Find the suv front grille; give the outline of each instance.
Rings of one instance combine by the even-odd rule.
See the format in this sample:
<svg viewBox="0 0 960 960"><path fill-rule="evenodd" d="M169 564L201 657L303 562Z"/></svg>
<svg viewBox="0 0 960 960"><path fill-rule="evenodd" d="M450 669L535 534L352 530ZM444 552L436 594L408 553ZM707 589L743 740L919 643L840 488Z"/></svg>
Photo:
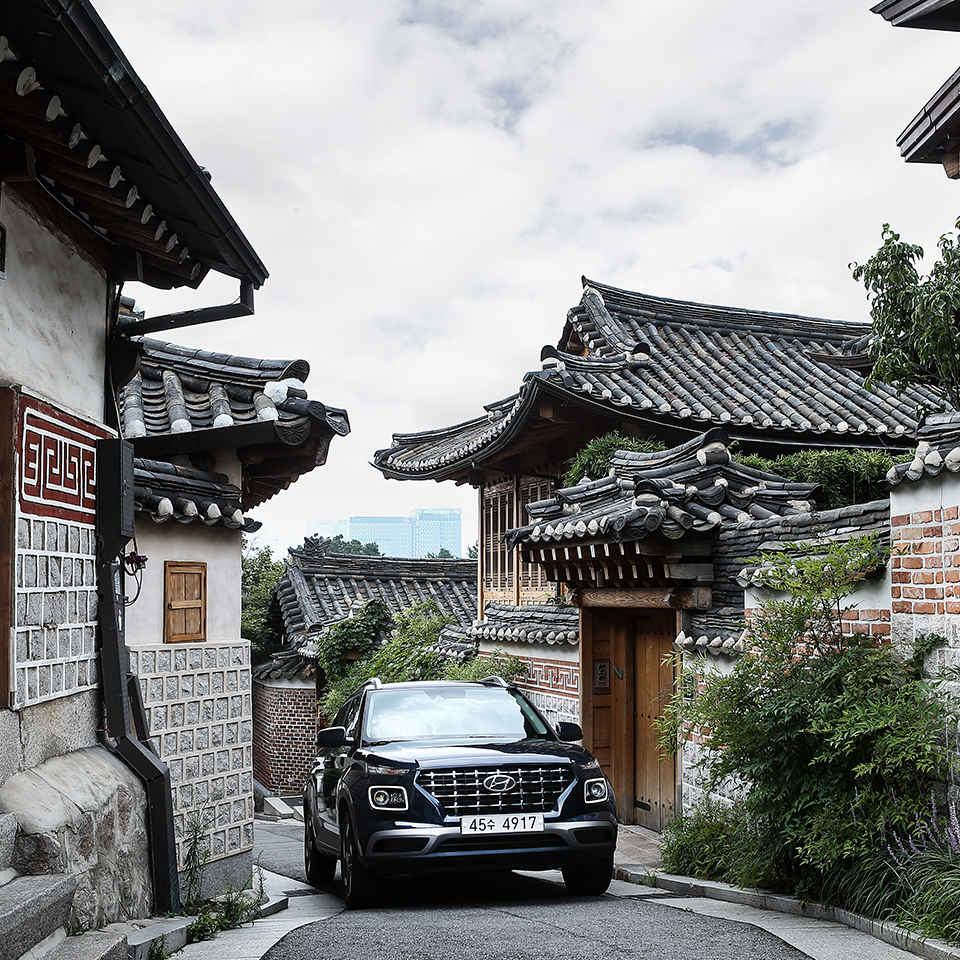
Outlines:
<svg viewBox="0 0 960 960"><path fill-rule="evenodd" d="M420 770L417 774L417 783L440 802L448 815L459 816L478 814L549 812L554 809L561 794L574 778L571 768L567 765L525 766L437 769ZM514 779L516 785L506 792L493 792L483 787L483 782L492 775L505 775Z"/></svg>

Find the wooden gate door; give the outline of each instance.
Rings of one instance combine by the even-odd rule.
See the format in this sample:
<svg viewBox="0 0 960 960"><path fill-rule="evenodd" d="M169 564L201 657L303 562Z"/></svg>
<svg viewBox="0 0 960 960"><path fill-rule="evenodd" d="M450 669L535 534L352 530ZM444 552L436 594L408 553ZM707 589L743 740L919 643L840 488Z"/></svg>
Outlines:
<svg viewBox="0 0 960 960"><path fill-rule="evenodd" d="M673 691L675 680L673 667L667 660L677 633L675 612L671 610L650 610L633 617L634 666L633 689L635 744L633 796L634 822L659 832L674 815L676 798L676 763L674 755L661 760L655 723L662 713L665 696Z"/></svg>
<svg viewBox="0 0 960 960"><path fill-rule="evenodd" d="M676 794L676 765L673 757L661 762L654 722L662 710L661 691L673 691L674 679L671 668L662 666L676 636L676 612L671 609L634 609L586 608L581 611L582 695L585 745L594 752L616 792L621 822L640 824L658 832L674 813Z"/></svg>

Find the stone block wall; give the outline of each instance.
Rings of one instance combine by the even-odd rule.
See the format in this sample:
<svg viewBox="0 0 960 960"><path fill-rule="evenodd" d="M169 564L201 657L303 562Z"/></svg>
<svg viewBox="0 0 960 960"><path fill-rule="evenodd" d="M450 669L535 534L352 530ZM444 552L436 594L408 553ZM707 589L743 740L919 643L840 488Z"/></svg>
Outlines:
<svg viewBox="0 0 960 960"><path fill-rule="evenodd" d="M96 547L94 530L91 526L60 520L20 517L17 526L18 549L15 562L16 606L14 635L15 655L15 707L20 708L97 688L98 677L96 644L97 588L94 559Z"/></svg>
<svg viewBox="0 0 960 960"><path fill-rule="evenodd" d="M265 680L259 678L253 681L254 759L254 776L259 783L274 793L284 796L300 796L316 752L316 735L318 727L317 696L313 680Z"/></svg>
<svg viewBox="0 0 960 960"><path fill-rule="evenodd" d="M0 789L0 815L15 816L17 824L10 865L21 874L71 874L78 880L69 925L88 929L149 916L153 906L144 789L137 777L117 758L101 747L90 747L59 756L10 777Z"/></svg>
<svg viewBox="0 0 960 960"><path fill-rule="evenodd" d="M241 855L246 865L253 845L253 729L249 641L191 643L130 645L131 669L139 678L153 743L171 772L174 812L178 830L178 860L181 871L184 865L183 825L190 814L210 814L209 838L211 863Z"/></svg>

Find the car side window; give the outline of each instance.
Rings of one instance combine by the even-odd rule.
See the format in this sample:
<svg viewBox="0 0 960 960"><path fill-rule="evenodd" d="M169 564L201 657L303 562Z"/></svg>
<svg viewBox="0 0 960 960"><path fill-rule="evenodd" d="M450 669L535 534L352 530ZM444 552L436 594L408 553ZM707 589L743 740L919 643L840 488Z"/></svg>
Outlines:
<svg viewBox="0 0 960 960"><path fill-rule="evenodd" d="M355 741L358 733L362 701L363 697L356 697L346 703L338 714L336 720L336 725L345 727L346 732L346 736L348 740Z"/></svg>

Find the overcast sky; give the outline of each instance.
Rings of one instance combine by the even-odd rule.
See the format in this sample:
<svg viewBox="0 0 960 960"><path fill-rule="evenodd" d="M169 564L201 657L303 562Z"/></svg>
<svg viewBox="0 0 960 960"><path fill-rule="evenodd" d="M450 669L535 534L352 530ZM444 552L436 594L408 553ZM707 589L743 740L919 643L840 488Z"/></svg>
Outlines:
<svg viewBox="0 0 960 960"><path fill-rule="evenodd" d="M463 0L273 0L93 0L102 17L272 274L258 295L256 317L177 331L176 341L249 356L309 360L309 396L348 410L353 434L332 442L328 463L252 514L264 523L262 541L281 549L300 541L315 519L406 514L415 507L461 507L464 517L464 549L476 539L476 494L451 483L387 481L368 464L375 450L389 445L392 433L436 428L473 418L489 403L515 392L525 372L539 367L540 346L558 341L567 310L579 301L581 274L605 283L672 298L840 319L867 320L869 306L847 267L876 250L884 221L929 250L960 214L960 183L949 181L938 166L903 164L895 144L897 135L960 63L960 35L892 28L862 0ZM165 292L127 285L147 314L231 301L238 287L212 276L197 291Z"/></svg>

